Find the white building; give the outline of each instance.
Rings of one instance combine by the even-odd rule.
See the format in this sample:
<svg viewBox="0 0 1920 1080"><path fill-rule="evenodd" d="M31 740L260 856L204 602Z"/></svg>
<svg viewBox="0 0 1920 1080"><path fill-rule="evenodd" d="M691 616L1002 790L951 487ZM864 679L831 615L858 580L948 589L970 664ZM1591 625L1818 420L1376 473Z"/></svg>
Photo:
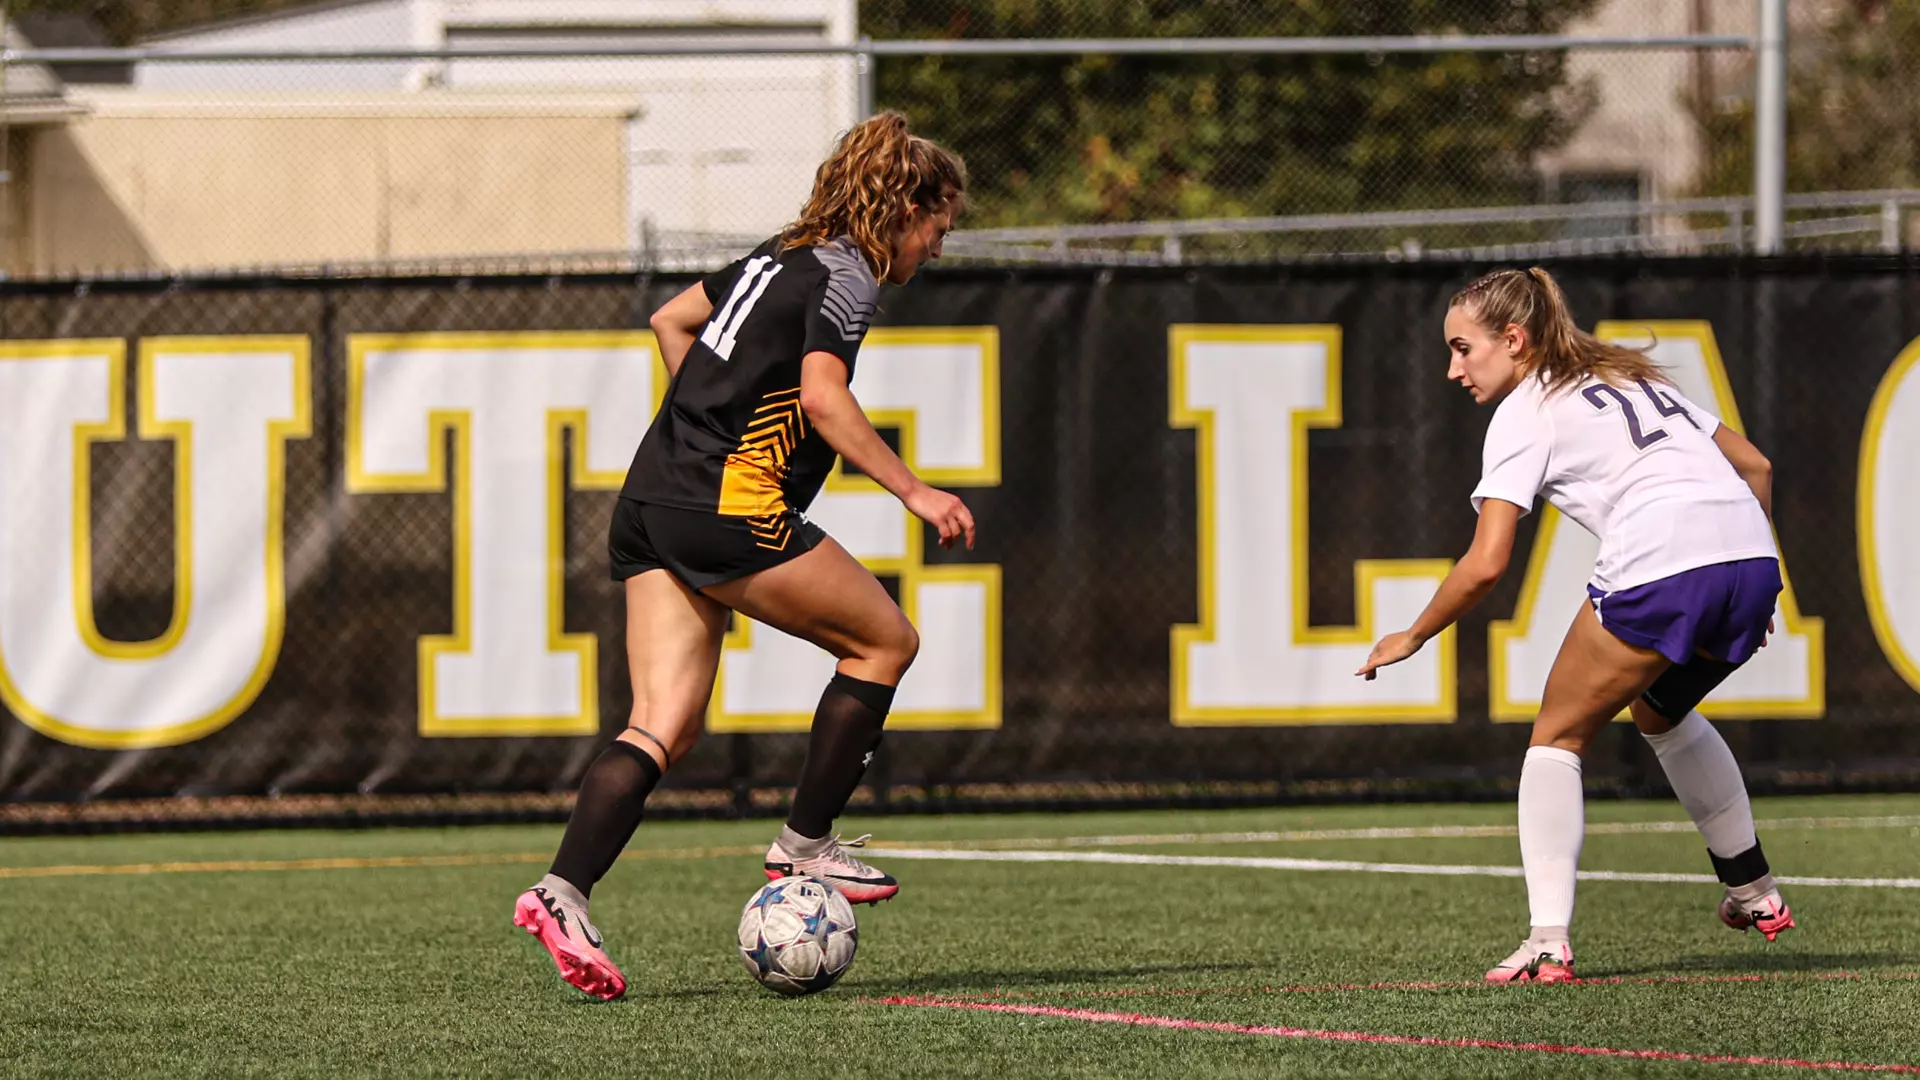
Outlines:
<svg viewBox="0 0 1920 1080"><path fill-rule="evenodd" d="M628 251L688 234L767 235L796 214L835 135L856 122L861 92L851 56L758 55L617 58L140 63L128 85L72 86L90 118L42 150L43 222L35 270L160 265L170 268ZM180 52L482 48L582 49L660 45L850 44L856 39L855 0L327 0L293 9L187 29L140 43L148 48Z"/></svg>

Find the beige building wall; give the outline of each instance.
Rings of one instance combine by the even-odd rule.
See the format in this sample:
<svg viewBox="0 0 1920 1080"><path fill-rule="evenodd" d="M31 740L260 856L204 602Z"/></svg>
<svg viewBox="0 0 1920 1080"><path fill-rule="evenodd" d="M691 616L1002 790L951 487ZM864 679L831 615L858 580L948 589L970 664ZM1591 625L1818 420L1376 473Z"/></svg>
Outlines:
<svg viewBox="0 0 1920 1080"><path fill-rule="evenodd" d="M627 246L627 128L635 113L631 97L551 95L516 100L454 94L394 94L267 100L106 92L84 95L91 114L63 128L41 131L30 146L23 270L42 274L114 268L168 270L570 252L616 252Z"/></svg>
<svg viewBox="0 0 1920 1080"><path fill-rule="evenodd" d="M1725 93L1729 64L1745 63L1747 54L1734 51L1618 51L1576 51L1568 64L1573 81L1593 87L1597 106L1570 142L1554 154L1543 155L1539 165L1550 180L1561 175L1637 175L1642 199L1687 198L1704 154L1687 102L1695 95ZM1591 16L1569 27L1567 33L1582 36L1663 36L1693 34L1753 34L1757 17L1757 0L1609 0Z"/></svg>

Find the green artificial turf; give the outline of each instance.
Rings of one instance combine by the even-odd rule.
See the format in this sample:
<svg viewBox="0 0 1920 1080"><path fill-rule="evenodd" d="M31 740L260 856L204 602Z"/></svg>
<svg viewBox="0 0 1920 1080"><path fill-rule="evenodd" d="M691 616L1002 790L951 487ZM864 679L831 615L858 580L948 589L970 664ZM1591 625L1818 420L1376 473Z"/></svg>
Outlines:
<svg viewBox="0 0 1920 1080"><path fill-rule="evenodd" d="M0 1075L8 1076L997 1077L1054 1076L1730 1076L1799 1074L1804 1069L1429 1045L1398 1045L1165 1028L927 1005L982 1003L1292 1029L1920 1067L1920 976L1920 927L1920 890L1853 886L1788 887L1801 927L1775 943L1725 930L1713 916L1717 885L1585 881L1574 932L1579 972L1591 985L1484 988L1475 980L1525 935L1524 886L1515 878L1043 862L875 860L904 881L896 902L860 910L860 956L839 987L810 999L777 999L747 978L730 944L739 907L761 882L758 853L774 823L650 823L595 896L594 916L633 987L622 1002L593 1003L561 983L538 945L510 925L513 897L544 870L558 827L184 834L0 840L0 868L242 862L249 868L0 876ZM843 823L886 845L1487 865L1518 865L1513 836L1253 840L1209 835L1163 843L1164 834L1512 824L1511 806L1396 806L1205 812L876 819ZM1762 800L1762 819L1909 816L1908 824L1761 829L1778 874L1920 879L1920 797ZM1582 857L1585 870L1711 872L1697 836L1685 833L1592 834ZM1674 803L1593 803L1589 823L1678 820ZM260 860L448 858L456 864L273 870Z"/></svg>

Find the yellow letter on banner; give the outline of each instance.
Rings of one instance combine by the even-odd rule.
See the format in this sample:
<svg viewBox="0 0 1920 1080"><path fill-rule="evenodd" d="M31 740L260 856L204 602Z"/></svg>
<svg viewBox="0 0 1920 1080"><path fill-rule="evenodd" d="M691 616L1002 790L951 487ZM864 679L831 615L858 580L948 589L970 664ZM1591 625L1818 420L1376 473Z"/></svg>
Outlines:
<svg viewBox="0 0 1920 1080"><path fill-rule="evenodd" d="M1341 425L1340 329L1335 326L1174 325L1170 330L1170 413L1173 426L1197 429L1199 624L1175 626L1172 632L1173 723L1188 726L1452 721L1456 715L1454 631L1450 628L1424 650L1367 683L1353 676L1379 634L1411 625L1451 566L1450 560L1361 560L1355 563L1356 627L1308 626L1307 430Z"/></svg>
<svg viewBox="0 0 1920 1080"><path fill-rule="evenodd" d="M1917 691L1920 686L1920 554L1920 434L1920 339L1914 340L1901 353L1883 379L1872 401L1860 450L1857 511L1857 543L1864 596L1875 636L1894 669Z"/></svg>
<svg viewBox="0 0 1920 1080"><path fill-rule="evenodd" d="M1494 620L1489 628L1490 714L1498 721L1531 721L1537 712L1546 679L1573 616L1586 600L1585 586L1600 548L1597 539L1550 507L1543 505L1513 620ZM1771 641L1699 707L1709 717L1770 718L1817 718L1824 713L1824 621L1802 615L1783 561L1783 588ZM1602 339L1632 345L1652 343L1651 352L1685 397L1714 412L1733 430L1742 431L1739 414L1710 323L1703 321L1623 321L1599 323L1594 333Z"/></svg>
<svg viewBox="0 0 1920 1080"><path fill-rule="evenodd" d="M891 729L943 730L999 727L1001 716L1001 579L998 565L975 563L928 566L923 563L924 525L869 478L843 476L838 466L807 515L877 574L897 575L901 606L921 634L922 650L900 685L887 726ZM947 486L994 486L1000 482L998 335L993 328L876 328L867 338L860 352L855 391L872 421L898 429L901 458L929 483ZM820 689L833 674L834 658L812 645L741 617L725 644L707 725L714 732L805 731L811 724Z"/></svg>

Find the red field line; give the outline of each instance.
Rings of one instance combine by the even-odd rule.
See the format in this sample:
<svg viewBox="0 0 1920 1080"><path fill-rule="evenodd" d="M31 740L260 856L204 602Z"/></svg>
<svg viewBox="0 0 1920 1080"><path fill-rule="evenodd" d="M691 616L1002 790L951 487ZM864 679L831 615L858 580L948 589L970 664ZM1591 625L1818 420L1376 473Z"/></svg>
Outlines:
<svg viewBox="0 0 1920 1080"><path fill-rule="evenodd" d="M1806 1070L1861 1072L1920 1075L1920 1065L1710 1054L1597 1046L1402 1035L1241 1024L1039 1005L1026 1005L907 996L871 999L882 1005L979 1011L1189 1031L1197 1031L1328 1042L1471 1049L1684 1063L1758 1066Z"/></svg>

